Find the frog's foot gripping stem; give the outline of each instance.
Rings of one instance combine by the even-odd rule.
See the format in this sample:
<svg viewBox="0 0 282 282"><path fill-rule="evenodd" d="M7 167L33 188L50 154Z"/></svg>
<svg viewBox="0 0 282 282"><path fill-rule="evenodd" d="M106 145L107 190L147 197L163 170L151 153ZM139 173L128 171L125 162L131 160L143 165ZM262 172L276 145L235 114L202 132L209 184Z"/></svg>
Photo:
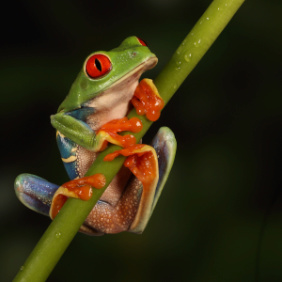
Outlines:
<svg viewBox="0 0 282 282"><path fill-rule="evenodd" d="M66 201L68 197L74 198L78 198L82 200L89 200L92 196L92 188L100 189L105 186L106 180L104 174L94 174L94 175L77 179L72 180L63 184L63 185L58 188L53 197L52 203L50 208L50 212L49 212L51 219L54 219Z"/></svg>
<svg viewBox="0 0 282 282"><path fill-rule="evenodd" d="M77 198L84 200L89 200L92 195L92 189L93 187L97 189L102 188L106 182L104 175L98 174L69 181L61 186L54 184L38 176L30 174L20 174L15 181L15 191L17 196L22 203L29 208L37 212L51 217L52 219L56 216L68 197Z"/></svg>

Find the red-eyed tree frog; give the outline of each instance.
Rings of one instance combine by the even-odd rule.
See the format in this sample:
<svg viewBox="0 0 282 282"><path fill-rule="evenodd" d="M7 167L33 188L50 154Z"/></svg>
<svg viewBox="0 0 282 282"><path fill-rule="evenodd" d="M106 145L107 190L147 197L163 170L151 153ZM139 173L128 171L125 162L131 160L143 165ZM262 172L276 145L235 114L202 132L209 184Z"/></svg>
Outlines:
<svg viewBox="0 0 282 282"><path fill-rule="evenodd" d="M107 147L108 142L121 146L122 149L106 156L105 161L109 161L121 154L128 157L125 163L88 216L80 230L88 235L101 235L105 233L115 233L126 231L142 233L146 226L161 193L173 163L176 150L176 140L171 130L165 127L161 128L152 142L152 146L137 143L133 135L129 134L122 136L117 133L124 131L139 132L142 127L142 121L137 118L128 119L126 115L133 106L139 114L145 114L147 118L153 121L157 120L164 103L151 79L143 79L139 84L139 79L143 72L154 67L157 62L157 58L149 49L144 41L137 37L133 36L124 40L120 46L108 52L102 51L96 52L87 57L82 68L65 99L59 107L57 113L51 116L51 124L57 130L56 137L62 160L71 181L59 186L37 176L29 174L22 174L17 177L15 183L15 190L18 197L23 204L35 211L54 218L68 197L78 198L86 200L91 197L92 189L101 188L105 183L104 176L100 174L84 177L86 172L96 159L97 154Z"/></svg>

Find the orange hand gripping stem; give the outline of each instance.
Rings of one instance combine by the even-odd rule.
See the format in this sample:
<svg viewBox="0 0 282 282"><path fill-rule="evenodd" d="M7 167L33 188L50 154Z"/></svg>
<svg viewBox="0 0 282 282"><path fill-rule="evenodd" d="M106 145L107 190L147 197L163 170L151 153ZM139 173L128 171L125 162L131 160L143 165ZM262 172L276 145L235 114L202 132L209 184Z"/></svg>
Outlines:
<svg viewBox="0 0 282 282"><path fill-rule="evenodd" d="M147 118L151 121L156 121L160 116L160 112L163 108L164 106L164 102L162 98L160 96L156 87L151 79L143 79L139 84L136 89L134 95L134 96L131 101L133 105L136 109L136 112L140 115L146 115Z"/></svg>
<svg viewBox="0 0 282 282"><path fill-rule="evenodd" d="M101 140L102 144L100 149L97 151L103 151L106 147L108 142L115 144L122 147L127 147L136 143L136 139L133 135L129 134L122 136L116 133L125 131L136 132L140 132L142 129L142 124L140 119L136 117L129 119L125 116L124 118L113 120L103 125L97 132L97 138Z"/></svg>

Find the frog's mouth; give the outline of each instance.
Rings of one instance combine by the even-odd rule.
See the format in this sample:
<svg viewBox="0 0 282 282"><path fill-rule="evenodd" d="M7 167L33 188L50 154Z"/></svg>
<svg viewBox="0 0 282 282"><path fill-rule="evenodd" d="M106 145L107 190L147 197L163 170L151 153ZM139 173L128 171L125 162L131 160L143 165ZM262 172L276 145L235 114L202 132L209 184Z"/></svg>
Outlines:
<svg viewBox="0 0 282 282"><path fill-rule="evenodd" d="M150 58L138 66L126 75L117 81L109 88L104 90L100 95L95 97L83 105L84 108L93 108L93 114L88 116L86 120L87 124L94 130L96 130L106 123L112 120L122 118L127 115L129 111L132 107L130 101L134 95L135 90L139 82L139 80L143 72L152 68L157 64L158 59L155 56Z"/></svg>
<svg viewBox="0 0 282 282"><path fill-rule="evenodd" d="M155 56L151 56L153 57L149 57L146 61L142 63L130 72L120 79L114 83L111 87L111 88L129 79L130 78L139 80L140 76L146 71L151 69L155 67L158 61L157 57Z"/></svg>

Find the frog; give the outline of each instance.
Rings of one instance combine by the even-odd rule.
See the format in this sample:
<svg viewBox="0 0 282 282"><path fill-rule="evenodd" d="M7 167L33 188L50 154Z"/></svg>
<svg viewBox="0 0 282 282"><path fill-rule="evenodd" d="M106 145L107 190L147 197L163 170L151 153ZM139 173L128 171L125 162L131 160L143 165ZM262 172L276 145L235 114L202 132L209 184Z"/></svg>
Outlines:
<svg viewBox="0 0 282 282"><path fill-rule="evenodd" d="M151 52L146 42L135 35L124 39L119 46L109 51L97 51L92 53L86 58L78 75L72 85L66 97L60 105L56 114L51 115L51 124L56 130L56 140L64 166L70 180L62 185L55 184L41 177L27 173L23 173L16 177L14 186L17 197L25 206L34 211L54 218L69 197L87 200L92 196L93 189L99 189L105 185L104 175L100 174L85 176L91 165L95 163L98 154L110 144L118 145L122 148L105 157L104 161L110 161L120 155L127 156L124 165L113 179L92 210L79 230L88 235L98 235L119 233L125 231L141 234L145 229L162 192L174 161L176 150L176 140L172 131L167 127L161 127L149 146L137 141L131 132L139 132L142 128L142 121L138 118L126 118L129 112L133 107L139 115L145 115L149 120L154 121L158 119L164 104L153 81L145 78L139 81L144 72L155 67L158 61L156 55Z"/></svg>

